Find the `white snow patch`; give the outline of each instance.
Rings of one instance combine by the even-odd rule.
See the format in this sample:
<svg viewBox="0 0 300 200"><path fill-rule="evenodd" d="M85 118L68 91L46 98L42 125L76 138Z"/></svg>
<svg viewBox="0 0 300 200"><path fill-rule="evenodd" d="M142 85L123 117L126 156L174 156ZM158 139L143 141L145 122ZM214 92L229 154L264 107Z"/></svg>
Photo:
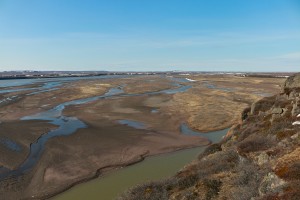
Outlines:
<svg viewBox="0 0 300 200"><path fill-rule="evenodd" d="M185 79L191 82L195 82L196 80L191 79L187 78Z"/></svg>
<svg viewBox="0 0 300 200"><path fill-rule="evenodd" d="M297 118L300 117L300 113L299 115L298 113Z"/></svg>
<svg viewBox="0 0 300 200"><path fill-rule="evenodd" d="M300 121L296 121L291 124L293 125L300 125Z"/></svg>
<svg viewBox="0 0 300 200"><path fill-rule="evenodd" d="M44 105L40 106L42 107L46 107L50 105L51 104L46 104Z"/></svg>
<svg viewBox="0 0 300 200"><path fill-rule="evenodd" d="M187 73L185 74L178 74L181 75L186 76L191 75Z"/></svg>

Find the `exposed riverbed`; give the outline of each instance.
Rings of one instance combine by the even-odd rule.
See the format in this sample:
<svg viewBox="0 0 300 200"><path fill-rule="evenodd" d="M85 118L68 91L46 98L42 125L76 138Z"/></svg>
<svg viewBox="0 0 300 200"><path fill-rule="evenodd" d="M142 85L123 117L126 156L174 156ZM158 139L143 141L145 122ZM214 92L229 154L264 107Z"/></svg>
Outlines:
<svg viewBox="0 0 300 200"><path fill-rule="evenodd" d="M44 149L45 143L50 139L54 137L62 136L66 136L75 133L78 129L87 127L84 123L75 117L71 117L63 116L62 113L66 106L84 104L101 99L113 97L118 96L122 97L127 96L152 95L161 94L175 94L179 92L183 92L191 88L191 86L183 86L175 82L174 83L175 88L160 91L143 93L141 94L125 94L123 90L123 86L119 86L111 89L103 95L87 98L70 101L61 104L47 111L43 112L31 116L27 116L20 118L23 120L42 120L49 121L49 123L59 126L59 128L51 131L41 136L36 142L31 145L30 149L30 153L28 157L20 167L14 170L10 170L6 169L0 173L0 179L4 179L11 176L18 176L23 174L30 169L37 163L41 156ZM52 85L51 81L49 84L44 84L46 89L50 88L55 87L60 85L60 82L54 82ZM138 126L138 124L130 121L122 120L119 122L121 123L133 126ZM5 144L7 147L7 141Z"/></svg>

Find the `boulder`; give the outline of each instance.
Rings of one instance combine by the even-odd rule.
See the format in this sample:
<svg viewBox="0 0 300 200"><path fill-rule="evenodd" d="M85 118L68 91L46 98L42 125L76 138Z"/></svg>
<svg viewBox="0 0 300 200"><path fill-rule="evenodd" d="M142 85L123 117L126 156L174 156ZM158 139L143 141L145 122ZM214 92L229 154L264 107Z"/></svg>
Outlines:
<svg viewBox="0 0 300 200"><path fill-rule="evenodd" d="M297 73L293 75L287 78L287 79L283 85L283 90L285 89L300 88L300 73Z"/></svg>
<svg viewBox="0 0 300 200"><path fill-rule="evenodd" d="M273 108L271 112L273 114L282 114L283 113L283 109L281 108Z"/></svg>
<svg viewBox="0 0 300 200"><path fill-rule="evenodd" d="M266 152L262 152L258 157L257 164L260 166L268 162L269 162L269 157Z"/></svg>
<svg viewBox="0 0 300 200"><path fill-rule="evenodd" d="M273 107L276 100L274 97L265 97L255 102L251 105L250 114L252 115L256 115L260 112L258 111L264 112L269 111Z"/></svg>
<svg viewBox="0 0 300 200"><path fill-rule="evenodd" d="M290 92L288 96L289 101L290 100L294 100L295 98L299 98L299 91L295 90L294 90L290 91ZM297 89L299 89L298 87Z"/></svg>
<svg viewBox="0 0 300 200"><path fill-rule="evenodd" d="M276 176L273 172L269 172L263 179L260 185L259 190L259 194L262 196L270 192L278 191L278 188L284 185L286 183L283 180Z"/></svg>
<svg viewBox="0 0 300 200"><path fill-rule="evenodd" d="M300 114L300 106L298 102L298 101L294 103L293 104L292 111L291 112L292 116L298 116L296 115Z"/></svg>

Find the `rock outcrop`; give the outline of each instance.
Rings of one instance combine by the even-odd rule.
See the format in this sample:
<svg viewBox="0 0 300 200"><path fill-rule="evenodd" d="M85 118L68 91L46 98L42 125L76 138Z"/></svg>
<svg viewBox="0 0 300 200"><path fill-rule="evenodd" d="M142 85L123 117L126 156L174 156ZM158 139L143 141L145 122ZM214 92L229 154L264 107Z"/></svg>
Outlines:
<svg viewBox="0 0 300 200"><path fill-rule="evenodd" d="M284 84L283 85L283 90L286 89L300 88L300 73L296 73L298 74L294 74L293 76L288 77Z"/></svg>
<svg viewBox="0 0 300 200"><path fill-rule="evenodd" d="M255 103L249 108L245 109L241 116L241 122L233 126L223 141L217 144L212 145L203 153L198 158L198 160L187 166L173 177L165 181L148 183L137 186L121 196L120 199L124 200L149 199L158 199L162 200L171 199L176 199L185 200L190 199L221 200L225 199L236 200L300 200L300 123L294 123L300 121L300 103L299 99L300 93L300 73L287 79L283 87L283 92L275 96L264 98Z"/></svg>

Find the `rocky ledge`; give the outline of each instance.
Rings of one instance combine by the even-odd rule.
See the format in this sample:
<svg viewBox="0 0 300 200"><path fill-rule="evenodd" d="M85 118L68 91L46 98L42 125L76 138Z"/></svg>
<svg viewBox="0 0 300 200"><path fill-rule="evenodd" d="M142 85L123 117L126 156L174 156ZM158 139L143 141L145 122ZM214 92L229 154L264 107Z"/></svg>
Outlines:
<svg viewBox="0 0 300 200"><path fill-rule="evenodd" d="M145 183L129 190L118 199L124 200L147 199L151 200L158 199L162 200L167 199L180 199L184 200L201 199L210 200L208 199L249 200L276 200L280 199L287 200L299 200L300 194L300 85L300 73L288 78L283 87L282 93L271 97L267 97L262 99L243 111L240 123L233 126L222 142L212 145L193 162L177 173L174 177L158 182Z"/></svg>

